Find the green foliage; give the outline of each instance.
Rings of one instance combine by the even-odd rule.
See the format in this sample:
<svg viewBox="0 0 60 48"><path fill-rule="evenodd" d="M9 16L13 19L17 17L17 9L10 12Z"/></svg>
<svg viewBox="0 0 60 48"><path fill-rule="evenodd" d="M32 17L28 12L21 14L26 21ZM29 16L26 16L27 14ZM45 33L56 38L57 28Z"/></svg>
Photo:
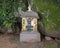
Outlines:
<svg viewBox="0 0 60 48"><path fill-rule="evenodd" d="M34 3L38 9L38 13L39 11L42 15L43 19L43 23L44 23L47 30L51 31L57 29L59 29L60 27L60 4L58 4L56 0L34 0Z"/></svg>
<svg viewBox="0 0 60 48"><path fill-rule="evenodd" d="M56 0L34 0L34 6L35 4L38 9L38 13L39 11L42 15L43 19L43 23L44 23L47 30L51 30L60 28L60 4L57 3ZM18 7L21 7L23 11L26 11L26 4L25 6L26 0L0 0L0 26L4 26L8 27L12 28L11 27L14 23L15 22L14 13L16 10L18 13ZM29 1L31 0L27 0ZM7 24L9 25L6 25Z"/></svg>
<svg viewBox="0 0 60 48"><path fill-rule="evenodd" d="M0 26L4 26L10 28L11 28L15 21L16 22L15 20L14 13L15 11L19 11L18 10L19 5L21 7L20 5L22 5L18 3L20 3L20 0L0 0ZM23 6L24 8L24 5Z"/></svg>
<svg viewBox="0 0 60 48"><path fill-rule="evenodd" d="M3 25L5 25L6 28L11 28L12 25L13 24L7 21L5 21L4 20Z"/></svg>

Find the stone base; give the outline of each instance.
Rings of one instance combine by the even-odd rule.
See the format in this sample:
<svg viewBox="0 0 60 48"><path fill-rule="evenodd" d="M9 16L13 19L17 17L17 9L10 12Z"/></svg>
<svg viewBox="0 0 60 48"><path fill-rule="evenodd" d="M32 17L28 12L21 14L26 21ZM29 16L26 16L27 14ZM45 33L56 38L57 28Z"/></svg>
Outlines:
<svg viewBox="0 0 60 48"><path fill-rule="evenodd" d="M20 35L20 42L40 42L41 41L40 38L40 33L38 32L21 32Z"/></svg>

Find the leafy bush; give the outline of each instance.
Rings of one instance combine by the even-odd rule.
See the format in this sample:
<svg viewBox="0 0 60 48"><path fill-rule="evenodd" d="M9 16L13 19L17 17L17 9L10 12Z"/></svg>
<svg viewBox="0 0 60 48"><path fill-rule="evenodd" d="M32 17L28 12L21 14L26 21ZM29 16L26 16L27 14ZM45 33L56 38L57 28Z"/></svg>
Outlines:
<svg viewBox="0 0 60 48"><path fill-rule="evenodd" d="M59 30L60 28L60 6L59 2L58 4L56 0L34 0L34 3L38 9L38 13L39 12L42 14L43 20L44 25L46 30L48 31Z"/></svg>

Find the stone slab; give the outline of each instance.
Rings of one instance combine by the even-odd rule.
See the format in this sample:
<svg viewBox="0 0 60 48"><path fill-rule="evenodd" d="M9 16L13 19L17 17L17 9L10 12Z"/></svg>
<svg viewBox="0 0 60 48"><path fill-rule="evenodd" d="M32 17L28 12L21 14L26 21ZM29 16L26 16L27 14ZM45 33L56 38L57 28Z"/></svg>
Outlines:
<svg viewBox="0 0 60 48"><path fill-rule="evenodd" d="M20 35L20 42L40 42L41 41L40 38L40 33L36 32L21 32Z"/></svg>

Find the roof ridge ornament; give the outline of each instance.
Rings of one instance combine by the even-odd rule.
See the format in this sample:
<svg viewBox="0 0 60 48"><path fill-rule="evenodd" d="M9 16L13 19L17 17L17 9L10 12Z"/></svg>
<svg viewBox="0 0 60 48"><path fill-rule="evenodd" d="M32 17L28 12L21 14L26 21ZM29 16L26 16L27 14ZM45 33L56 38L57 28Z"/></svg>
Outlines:
<svg viewBox="0 0 60 48"><path fill-rule="evenodd" d="M29 3L28 10L29 11L33 11L31 9L31 5Z"/></svg>

